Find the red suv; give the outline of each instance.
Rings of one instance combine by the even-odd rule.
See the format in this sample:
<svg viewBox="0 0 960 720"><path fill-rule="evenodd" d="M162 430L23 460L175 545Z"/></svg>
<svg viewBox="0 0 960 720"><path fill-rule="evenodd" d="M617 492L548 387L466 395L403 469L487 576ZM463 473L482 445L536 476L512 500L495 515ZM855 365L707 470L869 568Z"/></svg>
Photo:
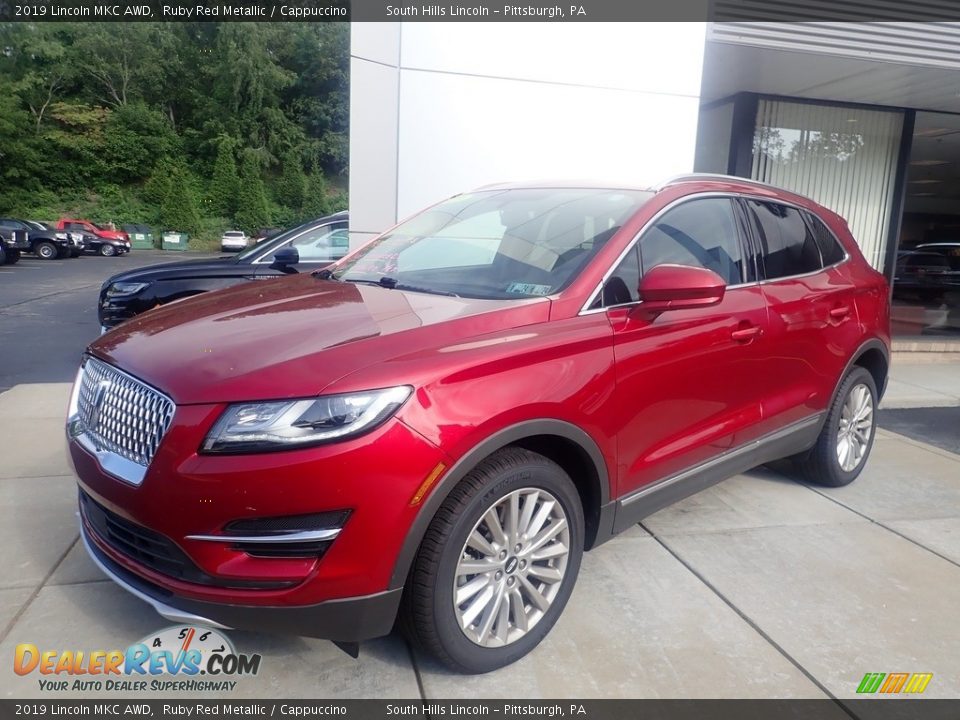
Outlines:
<svg viewBox="0 0 960 720"><path fill-rule="evenodd" d="M72 462L79 477L82 537L91 555L110 577L172 619L231 628L279 631L351 643L389 633L397 618L420 646L459 672L484 672L513 662L533 649L555 624L576 582L582 554L664 506L751 467L789 457L809 481L836 487L853 481L865 466L875 436L875 407L886 383L889 352L888 283L866 263L842 218L806 198L744 179L689 175L652 190L556 184L494 186L453 197L404 222L323 271L238 286L155 309L121 325L91 344L75 385L67 427Z"/></svg>

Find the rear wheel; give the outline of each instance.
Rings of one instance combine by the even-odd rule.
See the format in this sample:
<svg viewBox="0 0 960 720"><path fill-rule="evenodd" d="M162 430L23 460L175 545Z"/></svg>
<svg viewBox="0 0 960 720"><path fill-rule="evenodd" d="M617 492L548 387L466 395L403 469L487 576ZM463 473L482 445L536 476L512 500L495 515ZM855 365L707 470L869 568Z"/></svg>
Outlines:
<svg viewBox="0 0 960 720"><path fill-rule="evenodd" d="M794 459L805 479L812 483L829 487L845 486L857 478L867 461L875 439L877 394L876 385L871 374L863 367L854 367L842 381L815 446L805 455Z"/></svg>
<svg viewBox="0 0 960 720"><path fill-rule="evenodd" d="M53 243L46 241L41 241L36 244L34 248L35 255L44 260L50 260L57 259L59 255L58 249Z"/></svg>
<svg viewBox="0 0 960 720"><path fill-rule="evenodd" d="M99 250L99 254L106 257L113 256L116 254L116 249L114 246L107 243L105 243L100 246Z"/></svg>
<svg viewBox="0 0 960 720"><path fill-rule="evenodd" d="M544 456L519 448L507 448L493 454L467 475L444 502L427 531L411 571L401 610L401 625L419 647L458 672L483 673L508 665L530 652L545 637L559 617L573 589L579 569L584 541L583 513L577 491L566 472Z"/></svg>

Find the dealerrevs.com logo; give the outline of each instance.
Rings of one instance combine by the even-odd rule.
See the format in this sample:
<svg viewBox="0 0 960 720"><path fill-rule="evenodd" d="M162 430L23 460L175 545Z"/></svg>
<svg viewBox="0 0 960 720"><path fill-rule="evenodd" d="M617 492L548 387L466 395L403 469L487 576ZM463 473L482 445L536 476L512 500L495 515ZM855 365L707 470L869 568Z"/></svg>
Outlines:
<svg viewBox="0 0 960 720"><path fill-rule="evenodd" d="M238 683L232 677L256 675L260 670L261 655L237 653L231 641L220 631L198 626L173 626L150 635L122 650L73 650L41 649L33 643L22 643L15 646L14 671L19 676L40 675L38 681L41 691L111 691L115 692L164 691L233 691Z"/></svg>

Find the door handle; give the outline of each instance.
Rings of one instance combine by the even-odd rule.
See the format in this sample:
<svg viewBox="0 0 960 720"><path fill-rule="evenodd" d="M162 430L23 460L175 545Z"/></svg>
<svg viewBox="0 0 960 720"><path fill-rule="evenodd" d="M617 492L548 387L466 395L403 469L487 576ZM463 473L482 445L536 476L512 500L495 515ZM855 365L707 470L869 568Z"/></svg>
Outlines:
<svg viewBox="0 0 960 720"><path fill-rule="evenodd" d="M842 320L848 317L850 313L850 309L849 306L841 306L832 309L828 312L831 318L837 320Z"/></svg>
<svg viewBox="0 0 960 720"><path fill-rule="evenodd" d="M748 342L761 334L761 328L757 326L749 326L732 331L731 337L734 341L741 342Z"/></svg>

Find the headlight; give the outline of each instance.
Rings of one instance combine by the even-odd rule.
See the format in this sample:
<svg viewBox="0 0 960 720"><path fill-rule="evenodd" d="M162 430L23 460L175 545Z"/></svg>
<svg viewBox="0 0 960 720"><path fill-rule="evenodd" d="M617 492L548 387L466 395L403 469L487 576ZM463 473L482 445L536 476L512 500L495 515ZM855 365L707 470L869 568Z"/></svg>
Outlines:
<svg viewBox="0 0 960 720"><path fill-rule="evenodd" d="M343 439L367 432L380 425L395 413L407 399L413 390L408 385L390 388L288 401L234 404L228 407L204 440L202 451L209 453L248 453L300 448Z"/></svg>
<svg viewBox="0 0 960 720"><path fill-rule="evenodd" d="M70 234L63 232L56 232L54 234L56 238L62 240L66 240L70 238Z"/></svg>
<svg viewBox="0 0 960 720"><path fill-rule="evenodd" d="M111 297L126 296L133 295L141 291L149 285L149 283L116 282L111 284L107 291L107 295Z"/></svg>

